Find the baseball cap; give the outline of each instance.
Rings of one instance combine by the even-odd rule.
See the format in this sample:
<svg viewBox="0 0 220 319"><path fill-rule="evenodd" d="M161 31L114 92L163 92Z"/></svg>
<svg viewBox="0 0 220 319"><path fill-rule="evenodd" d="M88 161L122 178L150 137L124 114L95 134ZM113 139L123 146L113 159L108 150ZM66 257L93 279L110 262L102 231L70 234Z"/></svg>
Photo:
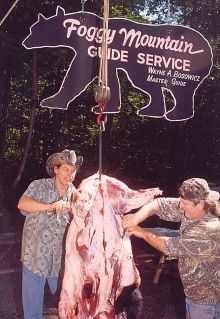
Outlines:
<svg viewBox="0 0 220 319"><path fill-rule="evenodd" d="M220 195L219 192L210 189L208 183L205 179L199 178L191 178L186 180L182 183L180 187L179 192L180 197L184 198L184 199L193 201L206 200L210 200L215 201L219 200Z"/></svg>

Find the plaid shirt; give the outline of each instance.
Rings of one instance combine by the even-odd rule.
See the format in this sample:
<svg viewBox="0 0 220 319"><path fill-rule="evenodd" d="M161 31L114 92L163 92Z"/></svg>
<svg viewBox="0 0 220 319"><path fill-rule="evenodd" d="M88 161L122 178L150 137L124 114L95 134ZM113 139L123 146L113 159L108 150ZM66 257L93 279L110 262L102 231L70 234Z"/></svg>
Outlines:
<svg viewBox="0 0 220 319"><path fill-rule="evenodd" d="M21 211L22 214L26 216L26 218L23 229L22 246L21 258L23 263L29 270L38 275L51 276L58 276L61 269L61 263L63 260L65 252L65 240L67 229L71 216L71 212L62 213L58 214L54 212L45 212L47 211L40 212L28 213ZM56 186L55 179L51 178L46 179L36 180L29 185L28 189L24 192L23 196L31 198L44 203L51 203L62 199L70 202L72 193L75 191L75 187L71 184L68 189L66 196L62 198L59 193Z"/></svg>
<svg viewBox="0 0 220 319"><path fill-rule="evenodd" d="M156 214L162 219L169 221L181 222L180 231L180 236L169 238L165 243L164 254L178 258L178 264L180 276L184 287L185 295L195 303L200 304L220 304L220 219L210 213L206 213L204 217L200 219L194 220L187 219L184 215L183 211L179 206L179 199L175 198L159 198L158 201L160 209Z"/></svg>

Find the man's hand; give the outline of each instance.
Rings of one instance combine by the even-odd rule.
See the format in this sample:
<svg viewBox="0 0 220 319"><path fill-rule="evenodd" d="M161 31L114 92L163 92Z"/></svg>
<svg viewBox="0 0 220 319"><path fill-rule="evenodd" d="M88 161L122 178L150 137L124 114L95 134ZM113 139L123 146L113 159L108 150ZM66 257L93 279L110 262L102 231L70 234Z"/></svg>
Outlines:
<svg viewBox="0 0 220 319"><path fill-rule="evenodd" d="M130 214L122 216L122 224L123 228L127 229L128 227L135 226L139 223L138 222L136 218L135 214Z"/></svg>
<svg viewBox="0 0 220 319"><path fill-rule="evenodd" d="M63 200L60 200L56 202L50 204L51 206L51 211L55 211L57 213L65 213L69 211L70 211L70 203Z"/></svg>
<svg viewBox="0 0 220 319"><path fill-rule="evenodd" d="M130 236L134 236L139 238L143 238L144 240L145 234L146 233L144 229L139 226L131 226L127 228L127 231Z"/></svg>
<svg viewBox="0 0 220 319"><path fill-rule="evenodd" d="M155 214L158 209L159 211L159 205L157 201L158 200L153 200L153 201L141 207L135 214L131 214L125 215L122 217L122 226L126 229L131 226L135 226L141 223L142 222Z"/></svg>

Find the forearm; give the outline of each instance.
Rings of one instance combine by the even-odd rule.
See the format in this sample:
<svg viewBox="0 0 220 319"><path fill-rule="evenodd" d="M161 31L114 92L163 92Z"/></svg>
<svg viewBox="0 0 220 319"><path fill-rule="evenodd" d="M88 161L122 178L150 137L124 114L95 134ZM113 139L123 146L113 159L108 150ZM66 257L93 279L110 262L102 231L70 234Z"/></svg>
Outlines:
<svg viewBox="0 0 220 319"><path fill-rule="evenodd" d="M144 239L145 241L156 249L163 252L164 251L165 243L165 242L168 237L163 237L156 234L143 228L139 226L132 226L127 229L127 230L130 236L133 236Z"/></svg>
<svg viewBox="0 0 220 319"><path fill-rule="evenodd" d="M156 249L163 252L164 251L164 247L165 241L167 237L162 237L155 234L147 230L144 230L144 233L142 238L149 244Z"/></svg>
<svg viewBox="0 0 220 319"><path fill-rule="evenodd" d="M137 224L139 224L150 217L154 215L159 208L159 204L158 204L157 200L155 200L150 203L141 207L135 214L136 225Z"/></svg>
<svg viewBox="0 0 220 319"><path fill-rule="evenodd" d="M125 215L122 217L122 226L126 229L132 226L138 225L139 224L146 219L154 215L159 208L159 205L156 199L150 203L141 207L135 214L131 214Z"/></svg>
<svg viewBox="0 0 220 319"><path fill-rule="evenodd" d="M53 204L54 203L43 203L28 197L26 197L22 196L18 203L18 208L22 211L24 211L30 213L46 211L48 212L52 212L55 208Z"/></svg>

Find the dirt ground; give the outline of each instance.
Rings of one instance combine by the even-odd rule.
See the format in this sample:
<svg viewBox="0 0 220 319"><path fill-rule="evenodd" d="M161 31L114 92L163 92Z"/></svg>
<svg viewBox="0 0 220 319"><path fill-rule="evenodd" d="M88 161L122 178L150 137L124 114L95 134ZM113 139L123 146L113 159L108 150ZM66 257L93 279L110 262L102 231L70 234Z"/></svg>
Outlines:
<svg viewBox="0 0 220 319"><path fill-rule="evenodd" d="M160 256L158 252L154 250L147 245L140 245L142 249L138 249L140 242L136 241L133 246L136 265L140 272L142 281L141 288L144 304L142 318L145 319L185 319L185 308L184 295L177 268L177 260L167 260L163 266L161 275L158 283L154 285L153 280ZM21 237L22 223L20 220L12 225L5 214L0 214L0 300L0 319L22 319L21 288L21 268L20 259ZM54 308L48 291L46 289L46 297L44 319L53 319L58 318L56 315L56 309ZM15 228L15 224L20 225Z"/></svg>

